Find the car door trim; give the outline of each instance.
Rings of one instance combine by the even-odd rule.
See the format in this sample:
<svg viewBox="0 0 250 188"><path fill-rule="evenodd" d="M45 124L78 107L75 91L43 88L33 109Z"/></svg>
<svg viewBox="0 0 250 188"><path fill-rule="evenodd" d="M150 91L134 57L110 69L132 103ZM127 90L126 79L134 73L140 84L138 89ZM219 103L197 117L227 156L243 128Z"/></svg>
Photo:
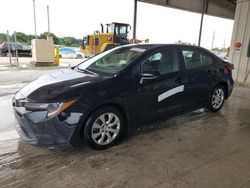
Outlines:
<svg viewBox="0 0 250 188"><path fill-rule="evenodd" d="M184 85L182 85L177 87L176 87L163 93L158 96L158 102L160 102L165 99L170 97L176 94L184 91Z"/></svg>

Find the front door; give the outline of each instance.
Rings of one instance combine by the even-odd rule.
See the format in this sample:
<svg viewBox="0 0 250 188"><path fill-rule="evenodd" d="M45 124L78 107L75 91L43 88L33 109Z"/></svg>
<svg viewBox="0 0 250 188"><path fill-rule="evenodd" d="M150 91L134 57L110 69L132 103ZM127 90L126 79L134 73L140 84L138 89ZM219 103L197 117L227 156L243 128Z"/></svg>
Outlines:
<svg viewBox="0 0 250 188"><path fill-rule="evenodd" d="M138 95L136 104L135 108L137 109L137 118L143 122L148 119L156 119L161 116L182 111L182 98L184 89L185 79L183 75L182 67L179 60L177 49L173 48L164 48L157 50L153 52L149 55L140 63L141 67L141 71L142 77L140 83L138 87ZM155 75L156 76L148 77L142 75L151 75Z"/></svg>

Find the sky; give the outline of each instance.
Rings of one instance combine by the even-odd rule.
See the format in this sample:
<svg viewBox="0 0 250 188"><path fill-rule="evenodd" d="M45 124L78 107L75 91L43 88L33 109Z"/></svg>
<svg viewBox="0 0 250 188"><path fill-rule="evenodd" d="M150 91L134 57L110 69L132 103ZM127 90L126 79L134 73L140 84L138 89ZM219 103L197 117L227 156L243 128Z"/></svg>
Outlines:
<svg viewBox="0 0 250 188"><path fill-rule="evenodd" d="M91 34L96 30L100 30L100 23L106 23L117 22L128 23L133 27L133 0L46 0L35 0L36 4L37 30L38 34L48 31L47 16L47 4L50 8L50 31L60 37L67 36L72 36L81 39L84 35ZM176 9L169 8L138 2L137 35L137 39L145 39L149 38L150 43L174 43L180 40L186 42L197 44L199 32L200 21L201 15L197 13L193 13ZM0 32L4 33L8 30L12 33L15 31L23 32L27 34L34 34L33 0L0 0ZM226 19L210 16L205 16L204 20L201 46L211 49L213 34L215 34L214 47L228 47L230 43L233 26L233 20ZM132 38L132 30L129 37Z"/></svg>

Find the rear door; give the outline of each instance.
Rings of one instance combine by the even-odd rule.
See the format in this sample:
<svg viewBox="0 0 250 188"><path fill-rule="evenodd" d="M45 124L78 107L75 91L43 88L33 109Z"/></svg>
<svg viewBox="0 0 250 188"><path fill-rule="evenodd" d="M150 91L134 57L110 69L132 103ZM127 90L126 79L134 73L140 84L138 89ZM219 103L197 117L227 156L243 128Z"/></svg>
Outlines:
<svg viewBox="0 0 250 188"><path fill-rule="evenodd" d="M211 89L211 83L217 72L213 57L212 56L201 49L190 47L183 47L181 48L182 60L185 65L185 76L187 80L187 82L185 85L185 90L183 96L184 103L184 107L186 110L189 109L200 107L205 105L210 95Z"/></svg>
<svg viewBox="0 0 250 188"><path fill-rule="evenodd" d="M141 78L141 83L138 89L138 96L135 108L137 109L138 119L141 120L154 119L167 114L175 113L182 110L182 100L185 80L183 74L183 68L180 63L177 49L174 47L168 47L157 50L148 55L145 59L140 62L141 70L141 74L146 74L152 72L158 72L159 75L157 77L150 79Z"/></svg>

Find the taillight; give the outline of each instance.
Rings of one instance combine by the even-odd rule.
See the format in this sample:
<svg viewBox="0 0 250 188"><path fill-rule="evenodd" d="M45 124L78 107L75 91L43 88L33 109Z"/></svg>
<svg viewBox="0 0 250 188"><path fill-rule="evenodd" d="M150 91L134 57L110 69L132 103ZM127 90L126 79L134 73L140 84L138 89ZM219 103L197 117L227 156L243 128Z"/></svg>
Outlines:
<svg viewBox="0 0 250 188"><path fill-rule="evenodd" d="M230 71L234 70L234 65L232 64L228 64L224 70L224 74L228 74Z"/></svg>
<svg viewBox="0 0 250 188"><path fill-rule="evenodd" d="M233 64L229 64L228 69L229 70L234 70L234 65Z"/></svg>

